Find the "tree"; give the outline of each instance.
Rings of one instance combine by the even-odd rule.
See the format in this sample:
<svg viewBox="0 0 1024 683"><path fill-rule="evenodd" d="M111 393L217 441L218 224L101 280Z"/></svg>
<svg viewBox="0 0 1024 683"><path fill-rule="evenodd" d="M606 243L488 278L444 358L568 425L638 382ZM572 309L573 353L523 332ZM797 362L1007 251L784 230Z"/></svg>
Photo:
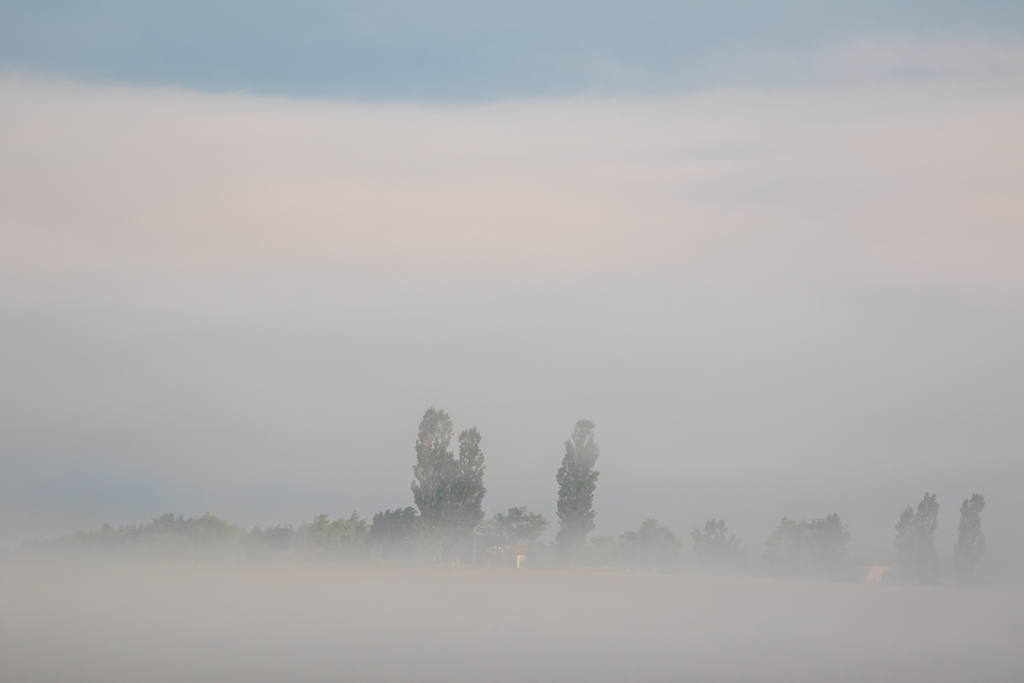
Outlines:
<svg viewBox="0 0 1024 683"><path fill-rule="evenodd" d="M797 573L804 561L805 553L805 540L802 528L798 522L784 517L766 541L765 550L762 556L774 573L787 575Z"/></svg>
<svg viewBox="0 0 1024 683"><path fill-rule="evenodd" d="M250 532L248 538L251 552L257 556L272 556L286 552L294 542L296 533L291 525L279 525L275 527L260 528L254 527Z"/></svg>
<svg viewBox="0 0 1024 683"><path fill-rule="evenodd" d="M902 578L924 585L934 583L938 577L938 560L934 537L937 527L938 504L936 495L926 492L915 511L911 505L904 509L896 526L896 536L895 545L897 553L896 564Z"/></svg>
<svg viewBox="0 0 1024 683"><path fill-rule="evenodd" d="M636 532L626 532L620 537L623 544L623 555L627 562L636 566L651 568L655 567L662 568L670 567L677 563L680 555L682 544L668 527L659 523L652 517L643 522Z"/></svg>
<svg viewBox="0 0 1024 683"><path fill-rule="evenodd" d="M809 523L807 531L809 537L808 541L812 562L825 575L832 578L840 578L847 568L848 560L848 547L850 536L849 528L841 521L838 514L834 513L822 518L816 519Z"/></svg>
<svg viewBox="0 0 1024 683"><path fill-rule="evenodd" d="M599 536L591 539L590 543L594 550L594 563L598 565L608 566L618 564L620 553L620 544L617 538L613 536Z"/></svg>
<svg viewBox="0 0 1024 683"><path fill-rule="evenodd" d="M443 411L430 408L426 412L420 424L416 448L417 461L414 467L415 480L411 484L414 500L426 527L438 543L439 560L443 559L445 541L467 538L483 518L482 503L486 490L483 484L484 456L480 447L481 435L475 427L461 433L459 437L460 453L457 461L449 448L453 431L452 419Z"/></svg>
<svg viewBox="0 0 1024 683"><path fill-rule="evenodd" d="M784 575L805 576L822 576L834 579L842 578L848 566L848 546L850 535L848 528L834 512L824 518L797 522L784 517L768 539L763 557L775 573Z"/></svg>
<svg viewBox="0 0 1024 683"><path fill-rule="evenodd" d="M954 560L958 583L963 586L971 585L975 569L984 551L985 537L981 530L981 515L985 506L985 499L981 494L973 493L970 498L964 500L961 507L958 540L954 548Z"/></svg>
<svg viewBox="0 0 1024 683"><path fill-rule="evenodd" d="M195 518L167 513L151 519L149 523L122 525L115 529L111 524L104 524L101 529L93 531L80 531L33 547L43 553L70 556L103 552L150 560L219 560L242 556L245 551L249 535L238 526L208 513Z"/></svg>
<svg viewBox="0 0 1024 683"><path fill-rule="evenodd" d="M454 454L449 450L453 429L452 419L443 411L431 408L426 411L420 424L418 437L416 443L416 463L414 467L414 480L411 485L415 504L426 524L432 530L444 529L451 521L452 514L449 492L455 468Z"/></svg>
<svg viewBox="0 0 1024 683"><path fill-rule="evenodd" d="M343 555L352 556L364 549L370 525L354 511L349 518L341 518L331 521L328 514L317 515L310 523L302 522L296 533L298 540L317 556L324 557Z"/></svg>
<svg viewBox="0 0 1024 683"><path fill-rule="evenodd" d="M555 541L564 549L572 549L581 547L588 533L594 529L593 497L599 474L594 467L600 452L594 438L594 423L588 420L578 420L571 439L565 442L566 451L556 477L558 485L557 514L560 526Z"/></svg>
<svg viewBox="0 0 1024 683"><path fill-rule="evenodd" d="M407 557L415 553L420 537L420 525L421 519L413 506L376 513L373 517L368 534L369 543L373 546L380 549L381 557L385 559L390 559L396 557Z"/></svg>
<svg viewBox="0 0 1024 683"><path fill-rule="evenodd" d="M740 547L740 541L733 535L729 535L726 524L724 520L709 519L706 523L703 530L695 526L690 535L694 542L693 551L698 557L698 562L708 568L718 570L734 568L741 562L744 551Z"/></svg>
<svg viewBox="0 0 1024 683"><path fill-rule="evenodd" d="M501 538L506 545L519 545L536 543L549 524L542 514L530 512L526 507L513 507L504 513L500 512L494 515L488 526L488 531Z"/></svg>
<svg viewBox="0 0 1024 683"><path fill-rule="evenodd" d="M486 493L483 479L485 470L484 455L480 447L481 437L480 432L474 427L459 434L459 456L451 492L454 512L454 533L461 538L469 537L483 520L485 515L482 509L482 502Z"/></svg>

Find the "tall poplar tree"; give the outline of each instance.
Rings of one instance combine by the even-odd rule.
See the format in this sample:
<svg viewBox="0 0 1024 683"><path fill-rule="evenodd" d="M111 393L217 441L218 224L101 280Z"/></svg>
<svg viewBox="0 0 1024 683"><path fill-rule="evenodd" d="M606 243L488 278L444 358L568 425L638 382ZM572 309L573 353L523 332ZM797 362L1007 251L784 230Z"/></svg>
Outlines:
<svg viewBox="0 0 1024 683"><path fill-rule="evenodd" d="M919 584L932 584L938 579L938 558L934 539L937 526L938 503L936 494L926 493L915 510L911 505L904 509L895 528L897 533L895 543L897 554L896 563L902 576Z"/></svg>
<svg viewBox="0 0 1024 683"><path fill-rule="evenodd" d="M594 529L594 519L593 498L599 474L594 467L600 452L594 437L595 424L588 420L578 420L570 440L565 442L565 454L556 476L558 487L557 511L560 527L556 537L557 544L566 549L574 548L583 544L588 533Z"/></svg>
<svg viewBox="0 0 1024 683"><path fill-rule="evenodd" d="M454 533L461 538L471 536L476 526L482 522L485 516L481 506L486 492L484 481L485 466L483 450L480 448L481 436L477 428L473 427L459 434L459 456L456 466L456 472L452 487L452 499L454 511Z"/></svg>
<svg viewBox="0 0 1024 683"><path fill-rule="evenodd" d="M443 559L445 542L471 536L474 527L483 520L482 502L486 491L483 482L485 468L484 455L480 447L481 435L475 427L464 431L459 435L459 459L449 449L453 431L452 419L443 411L430 408L426 412L420 424L416 448L415 478L411 485L415 503L429 532L438 543L439 559Z"/></svg>
<svg viewBox="0 0 1024 683"><path fill-rule="evenodd" d="M450 524L452 515L450 500L450 488L456 464L453 455L449 448L453 432L453 422L446 412L430 408L426 412L419 426L419 432L416 444L416 463L414 467L414 480L411 485L415 503L428 528L433 531L442 530Z"/></svg>
<svg viewBox="0 0 1024 683"><path fill-rule="evenodd" d="M969 498L964 500L961 507L958 540L954 548L955 567L958 583L963 586L967 586L972 583L974 571L984 551L985 537L981 530L981 514L985 506L985 499L981 494L975 493Z"/></svg>

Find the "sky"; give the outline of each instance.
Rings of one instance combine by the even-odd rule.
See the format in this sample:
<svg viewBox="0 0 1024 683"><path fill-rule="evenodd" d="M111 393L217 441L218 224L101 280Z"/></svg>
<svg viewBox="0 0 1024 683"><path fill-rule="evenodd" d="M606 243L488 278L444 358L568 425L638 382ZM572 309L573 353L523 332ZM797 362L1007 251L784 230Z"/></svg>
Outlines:
<svg viewBox="0 0 1024 683"><path fill-rule="evenodd" d="M211 92L241 92L273 96L330 97L381 100L469 101L595 95L675 94L681 90L737 85L757 87L814 80L814 55L854 41L903 40L917 36L974 36L1019 40L1024 26L1024 7L1013 1L887 0L820 0L588 1L383 1L377 2L186 0L174 2L5 0L0 6L0 64L94 82L178 87ZM927 59L909 60L899 66L908 73L933 71L938 66Z"/></svg>
<svg viewBox="0 0 1024 683"><path fill-rule="evenodd" d="M428 406L446 409L459 429L478 426L488 462L486 511L524 504L554 519L555 472L576 419L592 419L600 448L596 535L617 535L653 516L683 536L710 517L725 518L755 559L777 520L840 514L852 527L851 550L881 563L891 560L893 528L901 509L935 490L941 504L939 542L949 562L961 499L982 491L991 563L1024 568L1019 490L1024 470L1024 198L1024 10L1019 3L173 3L5 3L0 14L0 546L110 523L140 522L167 511L266 526L409 505L417 424Z"/></svg>

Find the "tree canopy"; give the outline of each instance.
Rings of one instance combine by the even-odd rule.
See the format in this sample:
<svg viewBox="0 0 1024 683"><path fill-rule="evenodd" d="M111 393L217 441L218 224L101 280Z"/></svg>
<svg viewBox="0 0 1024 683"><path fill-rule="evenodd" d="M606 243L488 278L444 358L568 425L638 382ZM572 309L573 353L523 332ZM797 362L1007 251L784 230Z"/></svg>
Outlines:
<svg viewBox="0 0 1024 683"><path fill-rule="evenodd" d="M556 538L557 543L564 548L580 547L587 536L594 528L595 513L593 507L594 494L599 474L594 468L601 451L594 439L595 423L584 419L577 422L570 440L565 442L565 454L556 476L558 485L557 514L560 526Z"/></svg>
<svg viewBox="0 0 1024 683"><path fill-rule="evenodd" d="M486 491L484 484L485 465L483 452L479 446L482 438L478 429L474 427L462 432L459 436L459 456L456 466L456 472L451 487L451 494L454 513L453 525L456 535L464 537L472 534L475 528L484 520L485 514L482 508L482 504Z"/></svg>
<svg viewBox="0 0 1024 683"><path fill-rule="evenodd" d="M418 437L415 445L416 455L416 463L413 470L415 478L411 485L415 503L428 527L434 530L443 528L452 521L453 513L449 494L455 469L454 455L449 449L453 431L453 423L445 411L429 408L420 423Z"/></svg>
<svg viewBox="0 0 1024 683"><path fill-rule="evenodd" d="M958 583L965 586L973 584L975 570L984 552L985 542L985 537L981 530L981 514L985 507L985 499L981 494L973 493L970 498L963 501L960 512L960 518L957 543L954 548L954 560Z"/></svg>
<svg viewBox="0 0 1024 683"><path fill-rule="evenodd" d="M939 507L936 494L926 492L916 510L910 506L904 509L895 528L896 532L895 546L897 554L896 562L901 578L923 585L931 584L937 582L939 570L938 557L935 545L935 534L938 524L937 518Z"/></svg>
<svg viewBox="0 0 1024 683"><path fill-rule="evenodd" d="M740 547L740 540L734 535L729 535L725 520L710 519L706 521L703 530L697 527L692 530L690 535L693 540L693 550L698 559L699 564L705 569L722 570L736 569L742 560L744 552Z"/></svg>
<svg viewBox="0 0 1024 683"><path fill-rule="evenodd" d="M427 531L438 543L439 560L444 553L445 542L465 539L484 518L482 502L486 492L483 481L485 468L484 455L480 447L481 435L475 427L464 431L459 435L459 457L457 461L449 448L453 432L453 422L445 411L429 408L421 421L416 446L416 462L413 469L415 479L411 484L414 500Z"/></svg>
<svg viewBox="0 0 1024 683"><path fill-rule="evenodd" d="M848 568L848 545L850 537L849 530L836 513L809 521L803 520L798 522L784 517L767 541L763 557L774 574L793 576L818 576L832 578L841 578Z"/></svg>
<svg viewBox="0 0 1024 683"><path fill-rule="evenodd" d="M495 514L487 526L487 531L499 537L504 543L511 545L532 544L537 542L550 523L542 514L530 512L527 507L514 507L505 512L500 512Z"/></svg>
<svg viewBox="0 0 1024 683"><path fill-rule="evenodd" d="M678 563L680 557L682 545L674 533L670 529L653 518L649 518L642 523L637 531L626 531L621 537L623 558L628 565L646 568L669 568Z"/></svg>
<svg viewBox="0 0 1024 683"><path fill-rule="evenodd" d="M390 509L374 514L368 534L368 541L371 546L378 549L383 559L402 558L410 558L416 555L422 538L422 520L413 506L392 510Z"/></svg>

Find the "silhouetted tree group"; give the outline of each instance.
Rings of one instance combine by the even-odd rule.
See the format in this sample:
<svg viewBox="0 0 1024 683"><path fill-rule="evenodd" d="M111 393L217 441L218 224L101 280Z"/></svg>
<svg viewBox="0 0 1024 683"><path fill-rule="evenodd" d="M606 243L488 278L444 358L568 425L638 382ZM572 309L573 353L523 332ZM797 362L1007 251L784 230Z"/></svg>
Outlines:
<svg viewBox="0 0 1024 683"><path fill-rule="evenodd" d="M938 522L939 505L936 494L926 492L916 508L909 506L903 510L896 525L896 566L901 580L922 585L933 585L939 581L940 569L935 539ZM985 506L985 499L981 494L975 493L961 505L958 539L954 549L954 568L958 585L969 586L975 582L975 570L984 552L985 538L981 530L981 514Z"/></svg>
<svg viewBox="0 0 1024 683"><path fill-rule="evenodd" d="M729 535L725 520L709 519L705 524L703 530L696 527L692 530L690 535L693 540L693 551L697 558L701 569L717 572L735 572L741 568L744 558L744 550L740 548L740 540L734 535Z"/></svg>
<svg viewBox="0 0 1024 683"><path fill-rule="evenodd" d="M532 513L525 507L512 507L506 512L496 513L484 529L484 532L496 536L506 545L536 544L550 523L540 513Z"/></svg>
<svg viewBox="0 0 1024 683"><path fill-rule="evenodd" d="M414 506L383 510L368 520L355 513L334 519L324 513L294 528L290 525L246 530L208 514L193 519L166 513L143 525L111 526L58 539L35 548L44 553L91 555L114 552L127 557L151 559L197 558L220 559L384 560L417 562L510 561L526 552L546 562L577 563L660 570L680 568L682 544L673 531L653 518L645 519L636 531L586 540L595 527L594 500L599 474L595 467L600 454L593 422L581 418L574 427L555 477L557 485L556 509L559 524L554 544L540 543L549 520L521 505L486 518L483 510L485 463L481 434L475 426L458 433L458 456L450 449L455 427L447 412L430 407L419 423L411 486ZM850 530L836 512L821 518L797 521L784 517L766 541L762 559L770 575L837 580L851 578L864 562L849 557ZM935 539L939 508L936 494L926 492L919 505L904 508L895 527L896 575L900 581L928 585L939 581L940 569ZM725 521L712 518L690 532L696 570L737 574L748 569L740 540L729 532ZM977 569L986 545L980 522L986 499L976 492L961 505L958 539L954 549L954 566L958 585L975 585Z"/></svg>
<svg viewBox="0 0 1024 683"><path fill-rule="evenodd" d="M789 576L804 576L837 579L843 578L849 568L848 557L849 529L835 513L822 518L798 522L784 517L768 539L763 556L774 574Z"/></svg>
<svg viewBox="0 0 1024 683"><path fill-rule="evenodd" d="M480 447L481 435L475 427L464 431L459 435L459 458L455 459L454 454L449 449L453 431L452 419L443 411L430 408L421 422L416 447L416 463L413 470L415 479L411 485L415 503L425 524L424 530L437 542L439 560L444 560L445 543L458 543L471 536L484 517L482 502L486 492L483 481L485 469L484 456Z"/></svg>

